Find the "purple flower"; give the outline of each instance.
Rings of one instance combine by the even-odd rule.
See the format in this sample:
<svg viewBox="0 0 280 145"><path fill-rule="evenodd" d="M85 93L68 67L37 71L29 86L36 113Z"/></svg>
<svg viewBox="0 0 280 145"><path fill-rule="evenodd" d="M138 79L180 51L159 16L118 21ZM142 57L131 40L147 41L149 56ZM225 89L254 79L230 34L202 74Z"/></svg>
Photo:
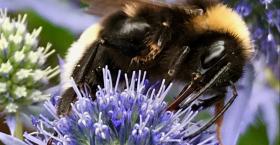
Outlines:
<svg viewBox="0 0 280 145"><path fill-rule="evenodd" d="M60 117L56 116L56 109L54 104L50 101L45 102L45 107L52 117L46 117L42 115L37 118L33 117L32 121L37 131L29 134L25 133L25 144L45 144L49 142L60 145L65 144L88 144L92 145L97 144L102 144L157 145L192 145L196 144L205 145L216 145L217 141L215 137L214 131L208 130L193 138L183 139L189 134L198 129L203 124L192 121L198 112L192 112L189 108L175 112L166 111L167 105L164 99L171 85L165 86L163 80L158 91L154 89L145 93L143 91L145 88L145 77L146 73L138 72L137 75L133 72L130 83L126 74L125 76L126 88L120 92L118 83L113 84L109 70L106 67L103 71L104 88L100 87L96 94L96 100L93 101L88 93L84 90L79 90L72 80L73 87L78 96L77 101L72 104L72 111L68 116ZM116 83L120 81L120 72L119 72ZM0 134L0 139L4 136L3 134Z"/></svg>
<svg viewBox="0 0 280 145"><path fill-rule="evenodd" d="M275 26L277 29L279 33L280 31L280 9L277 9L273 10L269 10L266 14L268 23L272 26Z"/></svg>
<svg viewBox="0 0 280 145"><path fill-rule="evenodd" d="M264 56L263 56L258 59L254 61L252 65L248 65L246 68L245 73L242 79L239 83L238 91L239 95L235 102L231 107L226 113L224 119L222 134L223 143L229 145L235 145L240 134L244 132L249 125L254 123L256 117L259 113L262 114L264 120L267 125L267 131L270 143L271 145L275 140L279 130L279 117L277 111L277 107L279 104L279 96L277 95L277 91L268 86L267 81L265 77L265 73L268 68L265 64Z"/></svg>
<svg viewBox="0 0 280 145"><path fill-rule="evenodd" d="M255 40L261 40L265 34L264 35L265 31L260 27L254 27L251 29L252 35L253 40L257 41Z"/></svg>
<svg viewBox="0 0 280 145"><path fill-rule="evenodd" d="M272 0L260 0L260 3L266 6L264 7L267 9L268 9L268 5L272 3L274 1Z"/></svg>
<svg viewBox="0 0 280 145"><path fill-rule="evenodd" d="M246 17L251 14L252 9L251 5L245 2L241 2L241 3L237 5L235 9L236 9L236 10L241 16Z"/></svg>
<svg viewBox="0 0 280 145"><path fill-rule="evenodd" d="M260 56L265 57L265 62L271 67L279 69L279 65L277 65L277 64L279 60L280 53L280 49L278 39L279 39L277 35L273 35L273 33L269 31L267 31L260 26L256 26L252 28L251 27L252 37L254 41L255 47L257 51L257 57L253 59L259 60L258 59Z"/></svg>
<svg viewBox="0 0 280 145"><path fill-rule="evenodd" d="M276 138L277 133L279 133L279 119L278 110L279 100L279 96L278 92L269 86L268 86L266 78L266 73L269 68L265 65L265 59L261 58L253 63L255 70L255 79L253 84L251 98L248 104L247 108L245 112L245 116L249 116L248 117L244 122L242 130L243 132L245 127L254 122L256 117L258 113L262 115L263 119L266 124L267 132L270 143L271 144L273 144Z"/></svg>
<svg viewBox="0 0 280 145"><path fill-rule="evenodd" d="M266 75L267 72L271 72L271 75L275 75L275 79L272 83L279 82L279 71L280 45L279 25L280 21L279 16L279 9L273 5L273 0L260 0L261 3L250 1L251 13L246 18L246 23L251 27L252 37L256 50L256 54L251 61L254 65L250 66L250 65L245 69L245 73L239 84L239 90L238 88L239 95L235 102L226 113L224 119L222 135L223 143L227 145L236 145L239 135L244 132L249 125L253 124L257 115L262 117L267 127L267 132L270 144L273 144L278 133L277 129L279 129L279 117L276 110L279 103L277 100L277 89L275 89L269 85ZM243 16L247 14L246 7L242 1L236 7L238 12ZM275 9L270 9L269 5ZM262 3L265 7L261 6Z"/></svg>

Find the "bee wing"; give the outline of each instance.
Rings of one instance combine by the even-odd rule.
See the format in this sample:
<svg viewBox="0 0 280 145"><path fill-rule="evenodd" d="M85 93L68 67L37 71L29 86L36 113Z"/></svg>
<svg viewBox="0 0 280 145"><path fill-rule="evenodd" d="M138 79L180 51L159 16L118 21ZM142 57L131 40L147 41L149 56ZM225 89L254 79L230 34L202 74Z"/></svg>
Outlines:
<svg viewBox="0 0 280 145"><path fill-rule="evenodd" d="M99 16L103 16L108 14L108 12L114 12L121 9L123 5L123 2L126 0L113 0L115 1L109 0L84 0L82 1L89 5L89 7L87 9L88 12L95 15Z"/></svg>
<svg viewBox="0 0 280 145"><path fill-rule="evenodd" d="M99 16L103 16L108 15L108 13L116 12L117 11L122 9L125 5L133 3L142 4L150 4L157 5L161 5L165 4L163 2L147 0L113 0L115 1L109 0L81 0L85 3L89 5L89 6L87 9L88 12L95 15Z"/></svg>
<svg viewBox="0 0 280 145"><path fill-rule="evenodd" d="M97 85L102 85L102 68L106 65L108 61L106 51L106 47L102 46L102 42L97 40L91 46L84 54L83 56L78 62L74 68L74 69L71 76L75 82L78 88L82 90L86 87L87 91L91 91L88 93L92 96L90 97L95 97L95 92L97 88ZM63 93L58 105L58 114L65 114L69 113L71 107L71 103L75 100L77 95L76 94L73 88L68 84L67 88L65 89L64 93Z"/></svg>
<svg viewBox="0 0 280 145"><path fill-rule="evenodd" d="M90 27L84 31L80 38L70 47L66 56L66 63L64 64L62 73L63 93L58 105L58 114L66 114L69 112L71 104L76 98L76 92L72 89L72 85L70 79L73 78L78 87L84 87L85 84L95 84L99 83L97 79L96 74L95 68L99 65L105 61L104 53L104 49L99 45L103 42L100 41L99 34L102 28L99 24L95 24ZM93 88L90 89L93 90Z"/></svg>
<svg viewBox="0 0 280 145"><path fill-rule="evenodd" d="M95 73L96 69L95 68L103 67L104 66L99 66L99 64L105 64L102 62L106 60L102 59L104 58L104 55L103 50L105 49L100 48L102 42L98 41L97 41L93 43L93 44L79 61L75 68L74 69L72 76L73 78L78 84L83 82L92 83L92 81L87 79L89 79L90 78L85 76L89 75L95 78Z"/></svg>
<svg viewBox="0 0 280 145"><path fill-rule="evenodd" d="M201 13L201 8L195 7L189 7L192 5L187 5L185 1L183 2L179 0L177 0L173 3L171 4L167 2L162 1L146 0L113 0L115 1L109 0L81 0L85 3L89 5L87 9L87 11L91 14L93 14L99 16L104 16L122 9L122 8L127 6L128 5L149 5L153 7L155 6L160 7L167 7L170 5L171 5L183 8L189 15L196 15ZM180 4L184 4L183 6ZM176 3L178 4L173 4Z"/></svg>

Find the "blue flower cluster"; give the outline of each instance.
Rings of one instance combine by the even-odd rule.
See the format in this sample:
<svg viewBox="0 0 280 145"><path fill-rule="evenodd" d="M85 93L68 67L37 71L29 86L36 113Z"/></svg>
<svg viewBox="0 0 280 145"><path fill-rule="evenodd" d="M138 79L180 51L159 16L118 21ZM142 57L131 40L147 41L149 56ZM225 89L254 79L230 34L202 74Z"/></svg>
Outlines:
<svg viewBox="0 0 280 145"><path fill-rule="evenodd" d="M73 87L76 92L78 97L77 101L72 104L72 111L68 116L60 117L56 116L56 110L55 105L57 102L55 98L45 103L45 107L49 113L49 117L42 115L38 118L33 117L33 123L37 131L30 134L26 133L24 135L28 144L45 144L46 142L54 144L60 144L77 145L81 144L98 145L184 145L198 144L203 145L215 145L217 142L214 131L206 131L194 138L184 139L185 136L198 129L201 123L191 122L198 112L192 112L188 109L175 112L166 111L167 105L164 99L171 85L165 86L163 80L159 90L151 89L144 93L145 85L145 71L142 75L141 70L137 73L133 73L130 83L126 74L125 76L126 84L126 89L119 91L120 71L114 86L108 69L103 69L104 88L100 87L96 94L96 100L92 100L89 94L86 90L79 90L73 81Z"/></svg>
<svg viewBox="0 0 280 145"><path fill-rule="evenodd" d="M278 64L277 70L279 67L280 45L280 16L279 1L274 0L268 0L252 1L244 0L236 2L235 2L231 0L226 1L229 3L234 3L236 11L241 15L243 16L247 23L250 27L252 33L252 37L257 51L257 57L260 57L260 55L264 55L268 64L273 67L277 65Z"/></svg>

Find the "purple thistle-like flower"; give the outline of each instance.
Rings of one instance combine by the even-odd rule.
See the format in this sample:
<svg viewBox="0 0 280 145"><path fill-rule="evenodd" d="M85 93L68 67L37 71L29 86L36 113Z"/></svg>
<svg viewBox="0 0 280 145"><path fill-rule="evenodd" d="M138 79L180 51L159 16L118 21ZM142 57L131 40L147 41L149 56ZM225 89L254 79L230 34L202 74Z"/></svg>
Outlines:
<svg viewBox="0 0 280 145"><path fill-rule="evenodd" d="M241 2L241 3L237 5L235 9L236 9L236 10L241 16L246 17L251 14L252 9L251 5L245 2Z"/></svg>
<svg viewBox="0 0 280 145"><path fill-rule="evenodd" d="M269 7L267 6L273 2L273 0L272 0L260 0L260 3L266 6L267 9Z"/></svg>
<svg viewBox="0 0 280 145"><path fill-rule="evenodd" d="M146 73L139 72L137 73L133 72L130 83L126 74L125 79L126 88L120 92L119 88L120 71L114 86L109 70L106 67L103 71L104 88L99 86L96 96L96 100L93 101L87 90L79 90L72 80L73 87L77 95L77 101L72 104L72 110L68 116L57 117L55 105L51 101L45 102L45 107L48 111L51 117L46 117L42 115L37 118L33 117L32 120L37 131L29 134L24 133L26 144L40 144L48 142L54 144L67 144L72 145L86 144L95 145L100 144L104 145L107 144L122 145L126 144L133 145L191 145L197 144L204 145L214 145L218 144L214 132L208 130L193 138L183 139L189 134L198 129L203 124L192 121L198 112L192 112L189 108L184 110L180 110L176 112L166 111L167 105L164 99L172 84L165 86L163 80L158 90L152 89L144 93L145 87L145 77Z"/></svg>
<svg viewBox="0 0 280 145"><path fill-rule="evenodd" d="M280 9L276 9L274 10L270 10L266 13L267 17L268 21L267 19L268 23L272 26L275 26L277 29L279 33L280 31Z"/></svg>

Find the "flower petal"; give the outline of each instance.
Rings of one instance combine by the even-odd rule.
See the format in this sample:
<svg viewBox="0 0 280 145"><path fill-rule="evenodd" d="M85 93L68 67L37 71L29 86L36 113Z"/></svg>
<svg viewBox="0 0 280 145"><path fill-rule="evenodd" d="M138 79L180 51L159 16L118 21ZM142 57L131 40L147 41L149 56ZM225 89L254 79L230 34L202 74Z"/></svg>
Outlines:
<svg viewBox="0 0 280 145"><path fill-rule="evenodd" d="M18 139L17 138L7 134L0 132L0 139L3 144L8 145L29 145L24 142Z"/></svg>
<svg viewBox="0 0 280 145"><path fill-rule="evenodd" d="M238 96L237 98L230 108L225 114L223 123L222 128L222 136L223 144L230 145L235 145L240 134L241 133L242 121L243 120L246 108L248 106L252 90L254 75L251 75L255 73L254 72L252 65L250 65L245 69L247 69L245 74L240 83L242 85L240 89L238 89ZM230 93L229 97L232 94Z"/></svg>
<svg viewBox="0 0 280 145"><path fill-rule="evenodd" d="M14 136L14 134L16 127L16 123L15 116L13 115L7 115L5 118L5 122L6 122L9 128L11 135Z"/></svg>

